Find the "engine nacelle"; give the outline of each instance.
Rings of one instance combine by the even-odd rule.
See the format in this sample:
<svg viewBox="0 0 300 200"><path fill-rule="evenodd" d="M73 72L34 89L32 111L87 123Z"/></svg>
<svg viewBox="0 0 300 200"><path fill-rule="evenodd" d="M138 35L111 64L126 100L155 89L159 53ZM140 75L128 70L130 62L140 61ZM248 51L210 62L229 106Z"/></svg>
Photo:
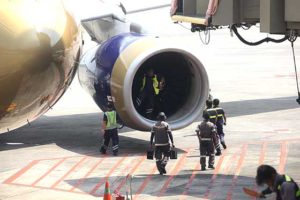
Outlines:
<svg viewBox="0 0 300 200"><path fill-rule="evenodd" d="M145 118L145 114L138 110L135 101L139 93L141 87L141 83L146 69L150 67L154 69L155 73L164 77L166 81L166 87L163 96L160 108L165 112L168 118L167 120L173 129L183 128L193 122L201 113L208 95L209 87L208 79L206 71L199 59L189 52L179 48L170 41L163 40L159 38L143 36L138 34L131 33L127 33L113 37L109 40L103 43L100 47L96 47L87 52L82 58L79 71L79 79L83 87L87 89L99 107L104 111L106 111L107 102L113 100L115 108L125 125L138 130L148 131L155 121Z"/></svg>

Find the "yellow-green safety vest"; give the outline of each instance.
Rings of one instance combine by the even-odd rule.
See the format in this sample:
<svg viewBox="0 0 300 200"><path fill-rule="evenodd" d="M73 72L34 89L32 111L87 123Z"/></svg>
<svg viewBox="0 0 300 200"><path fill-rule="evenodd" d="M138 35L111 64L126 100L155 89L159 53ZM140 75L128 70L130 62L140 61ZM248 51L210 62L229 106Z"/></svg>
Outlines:
<svg viewBox="0 0 300 200"><path fill-rule="evenodd" d="M152 77L154 91L156 95L158 95L160 90L159 89L159 83L156 75L154 75L153 79ZM144 89L146 82L146 76L144 76L141 89L142 91Z"/></svg>
<svg viewBox="0 0 300 200"><path fill-rule="evenodd" d="M114 129L117 128L116 111L107 111L109 112L105 112L105 114L107 118L106 130Z"/></svg>

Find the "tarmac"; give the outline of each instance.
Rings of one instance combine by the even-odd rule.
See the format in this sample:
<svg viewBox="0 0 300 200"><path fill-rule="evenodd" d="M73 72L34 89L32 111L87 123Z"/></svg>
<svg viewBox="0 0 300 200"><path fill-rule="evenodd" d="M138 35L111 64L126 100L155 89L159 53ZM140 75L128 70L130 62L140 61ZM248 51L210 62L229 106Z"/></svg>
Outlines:
<svg viewBox="0 0 300 200"><path fill-rule="evenodd" d="M199 171L199 145L195 133L196 126L200 119L184 129L173 131L175 144L178 149L178 159L169 161L167 168L167 174L163 176L159 174L155 167L155 161L146 159L146 151L149 145L150 133L136 131L124 127L120 132L120 154L115 158L110 150L106 156L100 155L99 150L102 140L100 133L102 113L87 94L81 88L76 77L69 90L53 109L29 125L0 135L0 200L39 199L47 200L58 199L70 200L81 199L103 199L105 180L109 180L111 192L126 194L131 185L133 199L138 200L143 199L147 200L160 199L176 200L181 199L241 200L252 199L244 194L242 188L247 187L259 190L263 189L256 186L254 178L257 166L263 163L272 165L281 173L286 173L300 184L300 123L299 106L295 100L297 96L291 49L288 42L280 44L266 44L256 47L250 47L243 44L235 38L231 38L227 29L218 33L212 33L211 43L205 47L200 41L196 34L186 33L180 36L175 35L174 40L189 46L196 54L206 67L210 80L212 95L221 100L221 105L227 114L228 122L225 128L227 149L223 151L221 156L216 157L215 170ZM297 61L300 61L300 41L295 42ZM273 199L272 195L266 199Z"/></svg>

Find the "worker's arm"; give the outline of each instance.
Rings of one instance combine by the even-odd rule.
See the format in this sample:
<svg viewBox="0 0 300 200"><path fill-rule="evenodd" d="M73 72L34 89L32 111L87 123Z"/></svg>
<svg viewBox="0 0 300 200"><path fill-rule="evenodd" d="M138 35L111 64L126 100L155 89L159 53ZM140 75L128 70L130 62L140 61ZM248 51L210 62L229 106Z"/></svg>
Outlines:
<svg viewBox="0 0 300 200"><path fill-rule="evenodd" d="M260 198L266 198L265 195L270 194L273 192L268 186L266 189L262 191L259 195Z"/></svg>
<svg viewBox="0 0 300 200"><path fill-rule="evenodd" d="M174 144L173 137L171 129L169 125L167 125L167 132L171 141L173 147L175 147Z"/></svg>
<svg viewBox="0 0 300 200"><path fill-rule="evenodd" d="M223 111L224 113L223 112L224 121L224 125L226 125L227 121L226 114L225 116L225 111Z"/></svg>
<svg viewBox="0 0 300 200"><path fill-rule="evenodd" d="M103 118L101 129L101 133L105 133L104 132L106 128L107 122L107 117L104 113Z"/></svg>
<svg viewBox="0 0 300 200"><path fill-rule="evenodd" d="M164 90L166 82L164 77L161 77L159 83L159 90Z"/></svg>
<svg viewBox="0 0 300 200"><path fill-rule="evenodd" d="M196 130L195 131L197 136L200 142L201 138L200 134L200 130L199 126L201 125L198 125Z"/></svg>
<svg viewBox="0 0 300 200"><path fill-rule="evenodd" d="M153 127L151 131L150 143L151 147L153 144L154 134Z"/></svg>
<svg viewBox="0 0 300 200"><path fill-rule="evenodd" d="M216 145L218 143L218 139L217 132L215 128L216 127L212 127L211 131L212 135L212 139L214 144Z"/></svg>
<svg viewBox="0 0 300 200"><path fill-rule="evenodd" d="M168 132L169 137L172 143L172 146L175 147L174 144L172 133L173 132Z"/></svg>

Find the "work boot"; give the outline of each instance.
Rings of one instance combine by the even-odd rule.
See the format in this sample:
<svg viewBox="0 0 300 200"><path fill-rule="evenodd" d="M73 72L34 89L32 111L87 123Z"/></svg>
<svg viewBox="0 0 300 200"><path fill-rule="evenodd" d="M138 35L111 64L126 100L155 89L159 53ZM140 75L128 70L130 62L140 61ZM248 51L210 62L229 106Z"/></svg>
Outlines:
<svg viewBox="0 0 300 200"><path fill-rule="evenodd" d="M162 175L166 174L166 170L164 166L161 166L159 170L160 175Z"/></svg>
<svg viewBox="0 0 300 200"><path fill-rule="evenodd" d="M218 156L222 155L221 151L219 151L221 150L217 151L215 155Z"/></svg>
<svg viewBox="0 0 300 200"><path fill-rule="evenodd" d="M205 166L201 166L201 171L205 171L206 170Z"/></svg>
<svg viewBox="0 0 300 200"><path fill-rule="evenodd" d="M209 165L208 168L213 169L215 169L213 165Z"/></svg>
<svg viewBox="0 0 300 200"><path fill-rule="evenodd" d="M106 154L106 149L102 146L99 150L102 154Z"/></svg>
<svg viewBox="0 0 300 200"><path fill-rule="evenodd" d="M162 167L162 173L165 174L166 174L166 170L165 167Z"/></svg>
<svg viewBox="0 0 300 200"><path fill-rule="evenodd" d="M227 147L225 143L226 142L221 142L222 145L225 150Z"/></svg>

